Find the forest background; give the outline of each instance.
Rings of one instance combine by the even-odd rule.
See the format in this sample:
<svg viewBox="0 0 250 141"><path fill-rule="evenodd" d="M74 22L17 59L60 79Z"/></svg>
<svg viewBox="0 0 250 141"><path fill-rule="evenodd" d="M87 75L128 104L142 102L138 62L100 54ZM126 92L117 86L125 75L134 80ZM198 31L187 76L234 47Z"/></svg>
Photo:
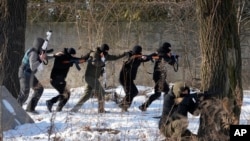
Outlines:
<svg viewBox="0 0 250 141"><path fill-rule="evenodd" d="M26 49L30 48L35 37L46 37L47 30L52 30L53 32L48 48L52 48L56 51L60 51L66 47L73 47L77 49L77 56L83 55L103 43L109 44L111 48L110 53L113 54L122 53L125 51L131 50L134 45L141 45L143 48L143 54L149 54L155 52L161 43L166 41L171 43L173 53L179 55L179 68L176 73L172 67L169 67L168 72L167 81L170 82L181 80L189 81L193 86L199 88L200 84L201 55L199 43L196 10L196 5L194 0L173 0L163 1L137 0L139 1L105 0L92 1L84 0L61 0L45 1L29 0L27 10L27 20L25 45ZM244 89L250 89L250 71L250 56L249 58L250 50L249 46L250 44L250 2L246 1L242 4L243 9L242 13L240 29L240 36L242 55L242 83ZM121 59L107 64L107 86L117 87L119 73L122 63L126 59ZM153 86L152 75L153 67L153 63L147 62L142 65L139 69L138 76L135 82L140 85ZM83 86L82 79L86 64L81 64L81 72L73 67L67 78L68 83L70 87L76 87ZM51 61L45 68L43 72L38 75L45 87L51 87L49 83L49 75L53 64Z"/></svg>

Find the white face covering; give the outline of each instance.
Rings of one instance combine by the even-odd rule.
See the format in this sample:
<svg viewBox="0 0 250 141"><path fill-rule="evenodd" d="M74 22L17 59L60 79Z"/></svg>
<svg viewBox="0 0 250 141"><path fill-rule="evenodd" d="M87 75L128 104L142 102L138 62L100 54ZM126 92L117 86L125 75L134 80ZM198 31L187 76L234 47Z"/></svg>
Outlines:
<svg viewBox="0 0 250 141"><path fill-rule="evenodd" d="M105 58L104 56L100 59L104 62L105 62Z"/></svg>

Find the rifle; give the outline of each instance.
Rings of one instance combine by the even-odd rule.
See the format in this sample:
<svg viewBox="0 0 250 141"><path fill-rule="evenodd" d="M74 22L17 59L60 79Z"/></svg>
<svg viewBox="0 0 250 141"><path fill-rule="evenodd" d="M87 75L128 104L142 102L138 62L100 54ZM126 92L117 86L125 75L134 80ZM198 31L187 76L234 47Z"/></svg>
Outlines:
<svg viewBox="0 0 250 141"><path fill-rule="evenodd" d="M83 63L89 61L93 60L92 59L90 56L90 53L93 51L91 50L90 52L85 55L83 55L79 58L75 58L68 61L63 61L63 63L74 63L77 69L80 71L81 69L79 65L79 63Z"/></svg>
<svg viewBox="0 0 250 141"><path fill-rule="evenodd" d="M179 55L172 54L170 58L171 58L171 61L169 62L168 63L173 66L174 71L177 72L178 70L178 59ZM160 56L156 55L133 55L130 57L135 58L142 58L143 56L146 57L146 58L151 60L152 62L152 59L157 60L161 58Z"/></svg>
<svg viewBox="0 0 250 141"><path fill-rule="evenodd" d="M203 92L197 92L191 93L187 96L193 99L195 101L199 103L202 101L203 101L210 98L215 97L217 93L215 92L210 92L207 91Z"/></svg>
<svg viewBox="0 0 250 141"><path fill-rule="evenodd" d="M173 67L175 72L179 71L178 70L178 59L179 55L177 55L173 54L172 56L171 54L171 59L174 60Z"/></svg>
<svg viewBox="0 0 250 141"><path fill-rule="evenodd" d="M50 40L52 33L52 31L50 30L46 32L47 37L46 38L42 46L42 53L50 53L54 51L53 49L47 50L48 42ZM47 57L45 61L43 61L43 64L46 65L48 64L48 60Z"/></svg>
<svg viewBox="0 0 250 141"><path fill-rule="evenodd" d="M86 60L81 58L79 59L73 59L69 61L64 61L62 62L66 64L69 63L74 63L78 71L79 70L80 72L81 69L79 65L79 63L83 63L87 61Z"/></svg>

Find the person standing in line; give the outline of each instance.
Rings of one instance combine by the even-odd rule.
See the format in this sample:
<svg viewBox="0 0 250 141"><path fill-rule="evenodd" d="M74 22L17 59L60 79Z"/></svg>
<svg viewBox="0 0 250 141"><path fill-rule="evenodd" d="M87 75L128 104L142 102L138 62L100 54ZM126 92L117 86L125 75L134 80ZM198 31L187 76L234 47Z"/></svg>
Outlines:
<svg viewBox="0 0 250 141"><path fill-rule="evenodd" d="M132 102L134 97L138 94L138 90L134 82L134 81L136 78L137 73L138 69L142 62L150 61L149 60L146 56L142 56L142 47L138 45L137 45L135 46L134 46L129 56L128 60L124 62L120 72L119 81L120 83L123 87L125 94L125 96L119 104L119 106L122 110L123 111L127 111L127 110L130 106Z"/></svg>
<svg viewBox="0 0 250 141"><path fill-rule="evenodd" d="M20 90L19 94L17 98L17 101L21 107L23 105L29 97L30 89L31 87L34 91L34 93L26 108L26 111L29 112L37 113L37 111L35 111L35 109L41 96L43 92L44 88L35 75L39 69L40 69L43 64L42 64L47 58L46 53L43 52L42 47L45 41L43 38L36 38L33 43L33 44L32 48L28 49L25 53L24 57L23 57L21 65L20 65L18 74L20 85Z"/></svg>
<svg viewBox="0 0 250 141"><path fill-rule="evenodd" d="M65 104L66 104L70 97L70 92L68 88L65 86L67 86L67 82L65 80L70 69L75 63L76 66L80 63L86 62L84 61L87 60L88 55L87 55L84 57L79 58L75 57L76 52L74 48L64 48L64 50L56 53L52 56L56 59L54 59L54 64L51 73L50 77L50 81L51 85L60 93L58 95L46 101L46 105L48 110L51 112L52 112L52 107L55 103L59 101L58 105L57 106L56 111L61 111Z"/></svg>
<svg viewBox="0 0 250 141"><path fill-rule="evenodd" d="M104 66L106 61L112 61L117 60L129 54L127 53L129 52L124 52L123 54L117 55L112 55L108 54L109 48L110 47L106 44L102 44L102 46L101 47L97 47L95 51L91 52L89 57L88 61L83 80L85 83L85 87L83 95L79 100L75 106L71 109L71 112L78 112L82 105L91 97L92 97L92 90L95 90L95 92L98 96L98 113L104 113L106 112L104 108L105 102L104 96L105 94L104 88L102 86L99 80L100 77Z"/></svg>
<svg viewBox="0 0 250 141"><path fill-rule="evenodd" d="M154 61L154 66L153 79L155 84L154 88L154 92L156 92L150 96L143 104L139 106L139 109L142 111L146 111L150 104L155 100L161 96L161 92L163 92L166 94L168 93L169 89L169 85L166 81L167 74L166 64L165 66L166 62L171 65L175 64L175 60L171 54L171 44L167 42L164 42L157 50L157 52L150 55ZM178 57L177 55L176 57Z"/></svg>

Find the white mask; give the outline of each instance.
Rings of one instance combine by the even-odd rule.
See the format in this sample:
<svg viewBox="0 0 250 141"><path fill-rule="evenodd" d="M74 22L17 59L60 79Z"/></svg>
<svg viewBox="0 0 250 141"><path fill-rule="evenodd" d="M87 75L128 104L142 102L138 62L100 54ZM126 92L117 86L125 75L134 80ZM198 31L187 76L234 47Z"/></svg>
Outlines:
<svg viewBox="0 0 250 141"><path fill-rule="evenodd" d="M104 56L100 59L104 62L105 62L105 58Z"/></svg>

